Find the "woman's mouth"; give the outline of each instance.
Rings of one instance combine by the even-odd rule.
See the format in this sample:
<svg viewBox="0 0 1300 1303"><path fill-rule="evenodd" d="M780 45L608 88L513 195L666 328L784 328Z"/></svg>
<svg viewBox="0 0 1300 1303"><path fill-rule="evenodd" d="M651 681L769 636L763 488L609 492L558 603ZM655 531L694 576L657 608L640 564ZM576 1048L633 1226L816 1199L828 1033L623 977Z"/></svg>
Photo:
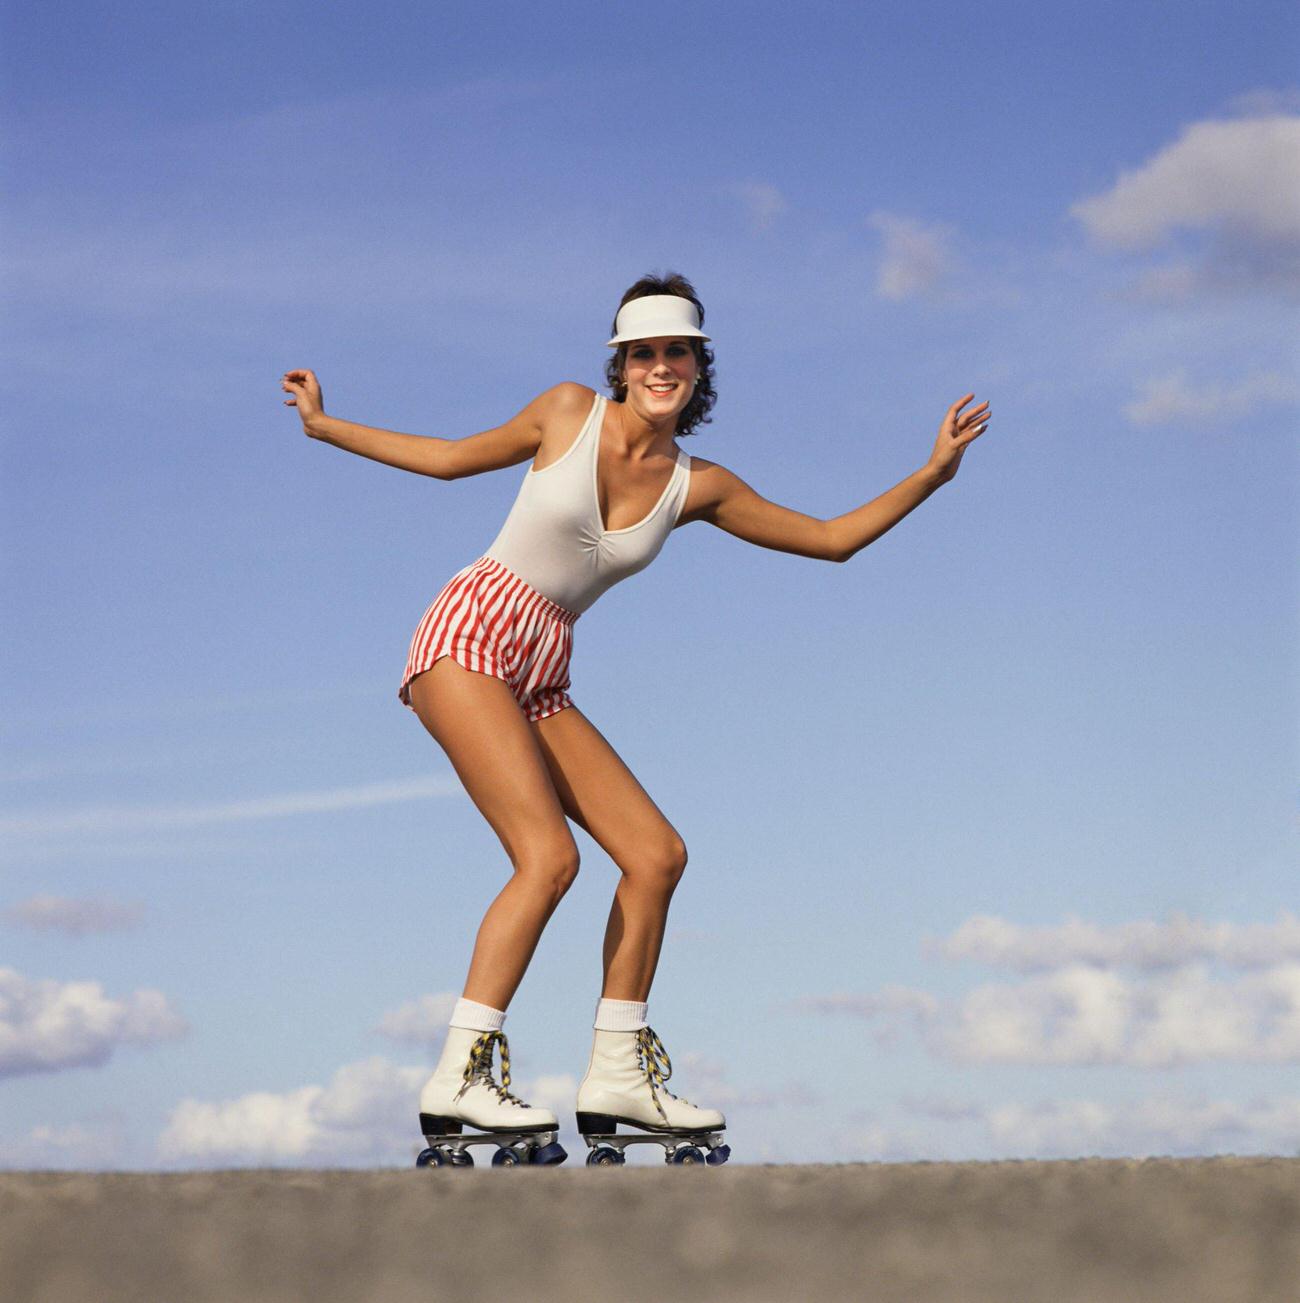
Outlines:
<svg viewBox="0 0 1300 1303"><path fill-rule="evenodd" d="M652 393L663 395L670 393L677 387L675 382L666 384L660 385L647 385Z"/></svg>

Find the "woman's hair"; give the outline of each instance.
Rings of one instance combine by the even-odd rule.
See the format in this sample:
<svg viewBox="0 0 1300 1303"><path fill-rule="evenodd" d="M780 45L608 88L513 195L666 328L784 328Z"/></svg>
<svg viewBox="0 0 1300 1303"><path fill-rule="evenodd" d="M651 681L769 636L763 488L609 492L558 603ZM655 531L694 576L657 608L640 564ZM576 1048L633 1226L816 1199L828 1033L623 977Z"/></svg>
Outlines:
<svg viewBox="0 0 1300 1303"><path fill-rule="evenodd" d="M702 339L691 337L690 342L695 352L698 364L699 381L690 400L677 419L676 432L678 436L694 434L698 425L711 422L710 412L716 402L716 394L713 384L713 353ZM678 273L669 271L662 276L644 275L623 294L619 309L630 301L644 296L670 294L685 298L692 302L698 311L701 329L704 322L704 308L689 281ZM628 342L617 346L606 367L606 378L615 401L625 401L627 388L620 379L625 364ZM611 334L617 333L617 314Z"/></svg>

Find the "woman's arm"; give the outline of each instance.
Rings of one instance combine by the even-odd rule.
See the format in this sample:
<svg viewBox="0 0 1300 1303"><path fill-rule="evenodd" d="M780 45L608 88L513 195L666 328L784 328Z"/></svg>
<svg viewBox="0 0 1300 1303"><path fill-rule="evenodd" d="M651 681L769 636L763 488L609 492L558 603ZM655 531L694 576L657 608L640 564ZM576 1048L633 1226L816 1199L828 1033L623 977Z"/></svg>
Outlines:
<svg viewBox="0 0 1300 1303"><path fill-rule="evenodd" d="M966 447L988 427L988 403L959 418L959 410L974 397L972 393L950 407L940 428L934 451L926 465L880 496L849 513L825 521L767 501L731 471L716 464L695 458L704 489L700 505L681 521L704 519L722 529L756 545L815 558L843 562L886 532L955 474Z"/></svg>
<svg viewBox="0 0 1300 1303"><path fill-rule="evenodd" d="M515 416L499 427L457 440L401 433L362 425L325 414L319 382L311 370L291 370L282 377L281 388L292 396L284 402L297 408L306 434L310 437L397 468L447 481L518 464L535 456L547 421L558 411L582 400L569 390L589 392L571 381L558 385L538 396Z"/></svg>

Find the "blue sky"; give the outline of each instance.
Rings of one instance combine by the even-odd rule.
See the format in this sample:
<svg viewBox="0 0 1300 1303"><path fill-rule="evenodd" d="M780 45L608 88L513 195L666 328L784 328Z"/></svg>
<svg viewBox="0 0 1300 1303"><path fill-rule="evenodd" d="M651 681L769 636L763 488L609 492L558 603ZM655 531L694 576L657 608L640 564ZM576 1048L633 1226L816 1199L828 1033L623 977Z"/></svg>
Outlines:
<svg viewBox="0 0 1300 1303"><path fill-rule="evenodd" d="M952 483L844 567L768 552L696 523L677 532L651 568L611 591L577 626L572 692L686 838L690 853L650 1007L686 1098L727 1110L736 1161L1297 1151L1300 1123L1300 921L1296 921L1297 305L1300 300L1300 23L1286 4L1102 5L535 7L99 6L56 4L6 14L5 639L0 814L0 1160L7 1166L405 1165L418 1147L413 1104L506 857L440 752L395 695L410 633L434 592L496 536L522 470L443 485L306 441L276 386L285 368L314 367L333 413L402 431L460 437L499 423L559 379L600 385L609 325L623 289L646 270L682 270L705 300L721 400L689 451L724 463L769 498L823 517L854 509L924 464L946 405L973 390L995 415ZM506 1026L525 1093L568 1114L586 1058L614 865L579 831L584 870L546 934Z"/></svg>

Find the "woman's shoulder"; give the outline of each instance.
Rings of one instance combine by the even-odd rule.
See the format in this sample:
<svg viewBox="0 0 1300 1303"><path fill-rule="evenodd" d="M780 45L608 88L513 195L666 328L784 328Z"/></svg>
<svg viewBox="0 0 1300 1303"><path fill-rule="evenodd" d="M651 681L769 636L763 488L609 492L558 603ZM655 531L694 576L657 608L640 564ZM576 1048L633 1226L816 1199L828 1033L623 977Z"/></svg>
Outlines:
<svg viewBox="0 0 1300 1303"><path fill-rule="evenodd" d="M693 474L714 479L720 479L732 474L727 468L712 460L688 453L689 467Z"/></svg>
<svg viewBox="0 0 1300 1303"><path fill-rule="evenodd" d="M702 519L712 519L718 507L733 490L733 486L744 483L733 472L713 460L689 454L688 465L690 473L688 495L678 523L683 524Z"/></svg>
<svg viewBox="0 0 1300 1303"><path fill-rule="evenodd" d="M534 470L541 470L558 460L573 443L576 435L582 430L592 410L597 391L586 385L566 380L553 386L539 394L533 401L540 436Z"/></svg>
<svg viewBox="0 0 1300 1303"><path fill-rule="evenodd" d="M587 385L572 381L562 381L547 390L540 396L550 408L560 415L567 415L579 410L585 413L591 409L597 391Z"/></svg>
<svg viewBox="0 0 1300 1303"><path fill-rule="evenodd" d="M563 381L542 392L535 401L540 413L544 436L556 431L570 434L584 423L592 410L597 392L587 385L571 381Z"/></svg>

